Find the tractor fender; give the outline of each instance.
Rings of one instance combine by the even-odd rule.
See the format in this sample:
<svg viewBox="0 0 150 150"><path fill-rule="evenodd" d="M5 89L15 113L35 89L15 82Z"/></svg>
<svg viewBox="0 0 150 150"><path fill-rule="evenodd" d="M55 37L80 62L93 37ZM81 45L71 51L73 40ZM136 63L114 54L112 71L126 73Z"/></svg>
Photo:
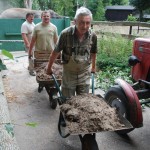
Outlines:
<svg viewBox="0 0 150 150"><path fill-rule="evenodd" d="M143 126L143 121L142 110L141 105L139 101L138 97L136 93L130 84L129 84L125 81L121 79L116 79L115 82L121 87L125 94L128 100L128 105L130 117L130 121L133 126L133 127L137 128Z"/></svg>

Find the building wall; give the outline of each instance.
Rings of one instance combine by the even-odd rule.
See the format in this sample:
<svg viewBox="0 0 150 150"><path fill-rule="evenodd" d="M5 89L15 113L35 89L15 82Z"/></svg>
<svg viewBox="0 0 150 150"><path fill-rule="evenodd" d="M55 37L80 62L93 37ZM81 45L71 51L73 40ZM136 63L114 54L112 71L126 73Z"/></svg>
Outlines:
<svg viewBox="0 0 150 150"><path fill-rule="evenodd" d="M132 11L134 10L116 10L112 9L114 10L107 9L105 13L106 20L111 21L123 21L127 20L128 15L135 13Z"/></svg>

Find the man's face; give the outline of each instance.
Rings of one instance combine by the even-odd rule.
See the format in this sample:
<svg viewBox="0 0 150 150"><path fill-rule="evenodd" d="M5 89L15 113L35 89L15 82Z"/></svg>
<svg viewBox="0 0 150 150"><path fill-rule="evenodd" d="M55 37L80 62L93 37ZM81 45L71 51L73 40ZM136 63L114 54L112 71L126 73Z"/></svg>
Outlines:
<svg viewBox="0 0 150 150"><path fill-rule="evenodd" d="M34 19L34 17L35 16L31 15L27 17L27 21L30 23L32 23Z"/></svg>
<svg viewBox="0 0 150 150"><path fill-rule="evenodd" d="M78 19L75 20L76 27L79 33L80 35L81 33L81 35L86 33L89 29L91 25L91 17L87 15L88 16L79 16Z"/></svg>
<svg viewBox="0 0 150 150"><path fill-rule="evenodd" d="M42 22L45 23L49 23L50 21L50 13L43 13L42 18Z"/></svg>

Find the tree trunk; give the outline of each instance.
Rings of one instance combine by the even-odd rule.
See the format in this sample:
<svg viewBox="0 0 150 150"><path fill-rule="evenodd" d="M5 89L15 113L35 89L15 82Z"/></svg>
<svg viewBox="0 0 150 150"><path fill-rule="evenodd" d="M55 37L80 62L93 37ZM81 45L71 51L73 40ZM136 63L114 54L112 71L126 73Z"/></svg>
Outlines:
<svg viewBox="0 0 150 150"><path fill-rule="evenodd" d="M139 10L140 14L139 15L139 21L142 22L143 20L143 11L141 10Z"/></svg>
<svg viewBox="0 0 150 150"><path fill-rule="evenodd" d="M24 2L25 8L30 9L32 9L32 0L24 0Z"/></svg>

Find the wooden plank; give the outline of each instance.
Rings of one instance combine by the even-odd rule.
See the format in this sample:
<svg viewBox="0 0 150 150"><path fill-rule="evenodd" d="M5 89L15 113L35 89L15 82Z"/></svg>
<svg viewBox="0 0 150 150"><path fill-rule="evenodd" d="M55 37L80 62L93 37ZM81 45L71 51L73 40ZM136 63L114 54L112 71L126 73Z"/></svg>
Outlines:
<svg viewBox="0 0 150 150"><path fill-rule="evenodd" d="M49 59L50 53L52 52L48 51L34 51L34 57L37 59Z"/></svg>
<svg viewBox="0 0 150 150"><path fill-rule="evenodd" d="M116 37L121 35L123 37L129 39L134 39L140 36L136 36L127 34L124 34L116 33L106 32L99 31L95 33L100 34L107 36L115 36ZM98 38L100 38L99 36Z"/></svg>
<svg viewBox="0 0 150 150"><path fill-rule="evenodd" d="M48 62L49 61L49 57L51 52L49 51L34 51L34 61L33 59L34 64L34 68L38 67L45 62Z"/></svg>
<svg viewBox="0 0 150 150"><path fill-rule="evenodd" d="M48 64L49 59L35 59L33 60L34 64L34 68L40 67L42 64L47 62Z"/></svg>
<svg viewBox="0 0 150 150"><path fill-rule="evenodd" d="M150 29L150 23L142 22L137 22L123 21L117 21L113 22L105 21L93 21L92 24L95 25L100 25L101 24L111 26L134 26L149 27Z"/></svg>
<svg viewBox="0 0 150 150"><path fill-rule="evenodd" d="M18 36L19 35L20 37L21 33L7 33L9 32L5 33L6 36L10 36L14 35Z"/></svg>

